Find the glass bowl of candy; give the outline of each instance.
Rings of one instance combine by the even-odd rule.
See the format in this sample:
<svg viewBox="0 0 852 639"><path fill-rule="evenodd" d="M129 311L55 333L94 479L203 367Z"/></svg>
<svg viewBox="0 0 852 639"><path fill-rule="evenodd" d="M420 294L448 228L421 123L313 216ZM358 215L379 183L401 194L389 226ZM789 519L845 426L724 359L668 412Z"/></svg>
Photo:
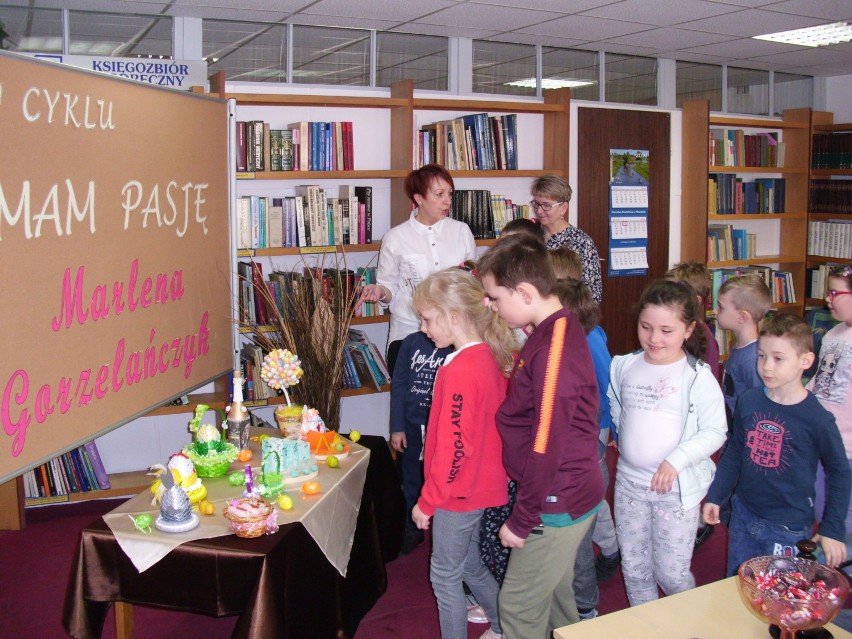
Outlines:
<svg viewBox="0 0 852 639"><path fill-rule="evenodd" d="M750 611L762 620L779 626L781 639L794 639L796 631L819 628L830 622L838 613L843 606L850 588L847 578L838 571L811 560L799 557L771 556L762 556L745 561L738 569L738 585L741 598Z"/></svg>

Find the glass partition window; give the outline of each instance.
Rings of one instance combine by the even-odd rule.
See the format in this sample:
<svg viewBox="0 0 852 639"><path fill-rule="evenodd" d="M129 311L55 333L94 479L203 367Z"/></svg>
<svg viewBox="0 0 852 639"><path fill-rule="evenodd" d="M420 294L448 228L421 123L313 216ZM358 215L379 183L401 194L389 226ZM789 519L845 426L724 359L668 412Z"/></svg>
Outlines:
<svg viewBox="0 0 852 639"><path fill-rule="evenodd" d="M727 112L756 115L769 115L769 72L765 71L732 67L728 67L727 88Z"/></svg>
<svg viewBox="0 0 852 639"><path fill-rule="evenodd" d="M19 52L27 52L62 53L62 12L57 9L42 9L4 6L0 8L0 49Z"/></svg>
<svg viewBox="0 0 852 639"><path fill-rule="evenodd" d="M293 76L291 81L295 83L352 86L369 86L370 78L370 32L365 30L296 25L293 29Z"/></svg>
<svg viewBox="0 0 852 639"><path fill-rule="evenodd" d="M600 100L599 72L599 57L597 52L562 48L542 47L542 82L545 89L550 88L549 83L553 82L552 88L566 86L570 88L572 99L595 101Z"/></svg>
<svg viewBox="0 0 852 639"><path fill-rule="evenodd" d="M773 77L774 103L775 115L783 115L784 110L796 108L813 108L813 77L803 75L774 72Z"/></svg>
<svg viewBox="0 0 852 639"><path fill-rule="evenodd" d="M606 53L604 66L605 78L605 102L613 102L657 106L657 64L655 58L650 58Z"/></svg>
<svg viewBox="0 0 852 639"><path fill-rule="evenodd" d="M208 64L208 74L212 75L223 71L227 80L242 82L287 82L287 24L269 24L212 20L204 20L202 25L203 35L203 55Z"/></svg>
<svg viewBox="0 0 852 639"><path fill-rule="evenodd" d="M173 53L173 21L171 16L159 15L141 15L121 13L102 13L77 11L71 10L69 14L69 54L81 55L128 57L147 56L171 58Z"/></svg>
<svg viewBox="0 0 852 639"><path fill-rule="evenodd" d="M712 65L678 61L676 65L676 107L681 108L686 101L705 99L709 101L711 111L722 111L722 67L718 65Z"/></svg>
<svg viewBox="0 0 852 639"><path fill-rule="evenodd" d="M413 80L415 89L422 89L446 91L448 87L448 54L449 40L445 37L386 32L377 32L376 37L377 46L376 79L376 86L388 87L400 80Z"/></svg>
<svg viewBox="0 0 852 639"><path fill-rule="evenodd" d="M536 91L537 65L536 60L536 49L534 45L527 45L474 40L472 53L473 63L472 87L474 92L479 93L519 95L534 96Z"/></svg>

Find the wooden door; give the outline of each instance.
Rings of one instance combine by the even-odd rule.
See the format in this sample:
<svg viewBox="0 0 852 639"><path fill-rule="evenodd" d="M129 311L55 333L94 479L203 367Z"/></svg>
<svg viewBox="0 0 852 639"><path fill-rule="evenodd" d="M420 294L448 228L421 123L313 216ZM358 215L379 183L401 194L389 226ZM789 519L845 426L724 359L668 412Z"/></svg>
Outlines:
<svg viewBox="0 0 852 639"><path fill-rule="evenodd" d="M668 268L670 165L670 117L667 113L595 108L578 108L578 182L574 186L578 204L578 226L591 236L599 250L603 277L602 326L607 333L609 349L613 355L626 353L638 348L634 306L642 291L650 282L663 276ZM609 166L611 149L637 149L650 151L649 219L648 258L648 276L608 277Z"/></svg>

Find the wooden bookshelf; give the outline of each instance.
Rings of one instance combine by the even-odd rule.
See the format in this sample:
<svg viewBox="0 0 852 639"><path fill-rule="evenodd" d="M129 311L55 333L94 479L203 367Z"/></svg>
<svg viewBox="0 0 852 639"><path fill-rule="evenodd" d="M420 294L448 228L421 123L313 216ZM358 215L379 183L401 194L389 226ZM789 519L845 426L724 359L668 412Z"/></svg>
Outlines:
<svg viewBox="0 0 852 639"><path fill-rule="evenodd" d="M718 116L709 114L709 101L689 101L683 105L682 141L683 147L682 189L681 261L694 260L706 263L711 268L765 265L792 273L796 303L782 305L786 310L801 314L804 310L809 167L810 147L810 109L786 110L783 119ZM785 211L771 214L713 214L708 212L708 181L710 173L728 173L743 176L746 180L762 176L773 175L786 179ZM785 146L784 167L716 166L709 163L710 129L719 127L777 132ZM773 249L746 260L707 262L707 229L709 223L743 224L753 232L775 233L779 239Z"/></svg>

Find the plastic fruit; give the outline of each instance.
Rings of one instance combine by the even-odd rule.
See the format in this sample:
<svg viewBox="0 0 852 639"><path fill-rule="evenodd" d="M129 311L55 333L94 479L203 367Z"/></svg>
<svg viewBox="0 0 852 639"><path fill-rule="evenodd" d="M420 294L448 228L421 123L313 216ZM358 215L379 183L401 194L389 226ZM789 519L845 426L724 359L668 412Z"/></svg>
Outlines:
<svg viewBox="0 0 852 639"><path fill-rule="evenodd" d="M252 450L248 449L241 449L238 454L238 460L243 462L247 462L251 460L253 456Z"/></svg>
<svg viewBox="0 0 852 639"><path fill-rule="evenodd" d="M343 452L345 448L345 445L341 442L339 441L334 444L334 449L338 452Z"/></svg>
<svg viewBox="0 0 852 639"><path fill-rule="evenodd" d="M283 510L289 510L293 508L294 504L293 500L291 496L287 494L282 494L278 499L278 503L279 507Z"/></svg>
<svg viewBox="0 0 852 639"><path fill-rule="evenodd" d="M205 500L200 503L199 508L200 512L205 515L211 515L215 513L215 507L213 503L207 500Z"/></svg>
<svg viewBox="0 0 852 639"><path fill-rule="evenodd" d="M318 494L321 490L321 486L318 482L311 480L302 484L301 490L304 494L309 495L314 495Z"/></svg>
<svg viewBox="0 0 852 639"><path fill-rule="evenodd" d="M337 457L333 455L329 455L326 459L326 463L327 467L332 468L337 468L339 465L339 461Z"/></svg>
<svg viewBox="0 0 852 639"><path fill-rule="evenodd" d="M245 484L245 473L241 471L235 471L228 476L228 481L230 485L235 486L241 486Z"/></svg>
<svg viewBox="0 0 852 639"><path fill-rule="evenodd" d="M349 434L349 439L353 442L357 442L359 441L361 437L361 433L357 430L351 430Z"/></svg>

